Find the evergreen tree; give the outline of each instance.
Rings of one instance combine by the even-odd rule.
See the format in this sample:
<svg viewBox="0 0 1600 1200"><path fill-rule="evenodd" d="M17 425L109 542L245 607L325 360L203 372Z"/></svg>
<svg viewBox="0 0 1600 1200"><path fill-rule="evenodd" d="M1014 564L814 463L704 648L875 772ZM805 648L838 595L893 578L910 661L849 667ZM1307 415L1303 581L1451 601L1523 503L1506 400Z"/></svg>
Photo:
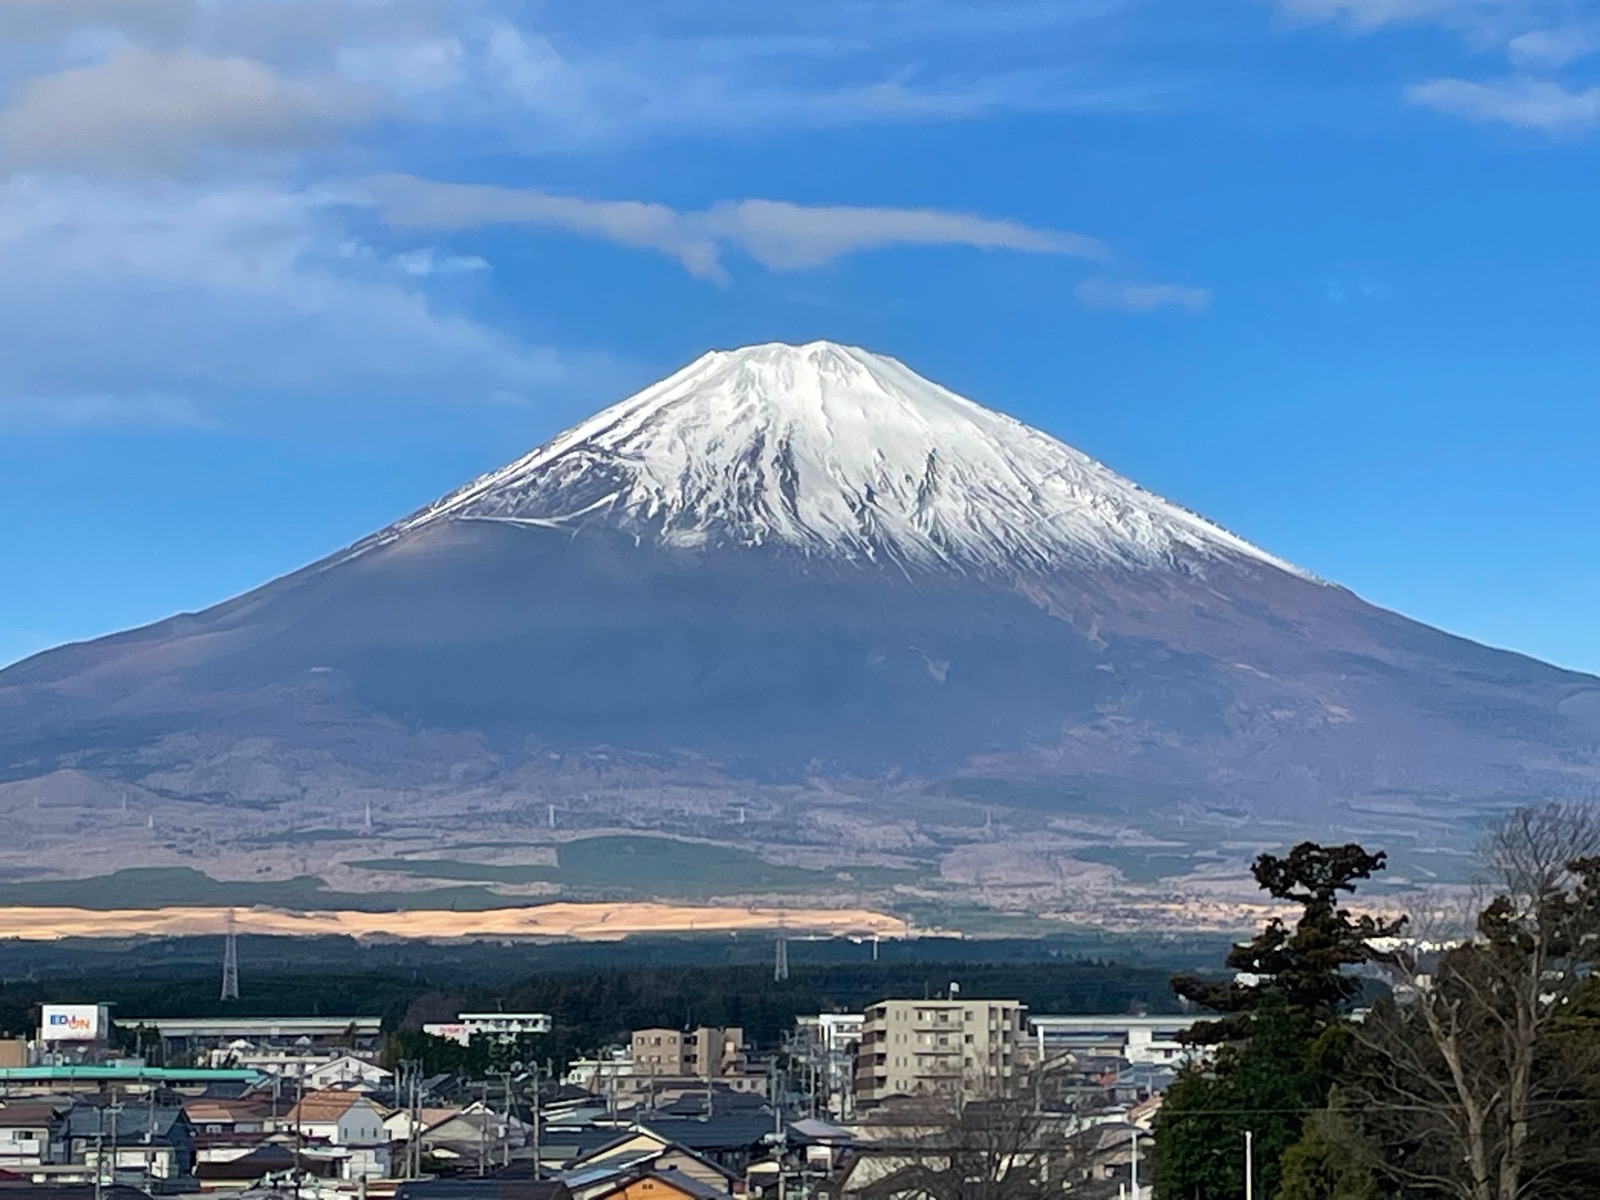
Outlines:
<svg viewBox="0 0 1600 1200"><path fill-rule="evenodd" d="M1277 1195L1285 1152L1302 1137L1307 1114L1323 1107L1342 1067L1351 1036L1342 1016L1362 987L1348 969L1376 958L1373 940L1397 934L1403 922L1352 914L1341 901L1384 866L1385 856L1352 844L1327 848L1307 841L1282 856L1261 854L1251 868L1257 883L1275 899L1300 905L1301 915L1293 927L1274 917L1253 940L1235 947L1226 960L1235 976L1222 982L1189 975L1173 978L1176 993L1221 1015L1194 1027L1189 1040L1210 1049L1200 1060L1184 1067L1168 1092L1156 1123L1155 1175L1157 1200L1235 1200L1243 1191L1245 1130L1253 1133L1259 1197Z"/></svg>

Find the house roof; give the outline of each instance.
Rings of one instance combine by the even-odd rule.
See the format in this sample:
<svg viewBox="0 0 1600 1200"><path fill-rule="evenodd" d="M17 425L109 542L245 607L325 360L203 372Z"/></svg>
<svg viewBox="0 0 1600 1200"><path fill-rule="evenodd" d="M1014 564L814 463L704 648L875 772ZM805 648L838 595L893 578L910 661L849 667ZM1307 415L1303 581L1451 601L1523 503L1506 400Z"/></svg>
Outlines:
<svg viewBox="0 0 1600 1200"><path fill-rule="evenodd" d="M26 1128L50 1125L59 1119L66 1105L61 1102L45 1100L6 1101L0 1108L0 1128Z"/></svg>
<svg viewBox="0 0 1600 1200"><path fill-rule="evenodd" d="M756 1111L723 1114L711 1117L688 1117L654 1116L641 1121L639 1126L661 1138L700 1152L743 1149L758 1145L774 1132L774 1119L770 1113Z"/></svg>
<svg viewBox="0 0 1600 1200"><path fill-rule="evenodd" d="M561 1162L572 1162L589 1157L605 1147L617 1144L620 1139L618 1131L614 1126L597 1126L590 1124L546 1125L541 1132L541 1158L548 1161Z"/></svg>
<svg viewBox="0 0 1600 1200"><path fill-rule="evenodd" d="M731 1193L727 1190L705 1183L681 1171L667 1169L625 1173L619 1177L613 1186L605 1190L592 1194L592 1200L602 1200L606 1196L622 1190L641 1180L654 1180L695 1200L726 1200Z"/></svg>
<svg viewBox="0 0 1600 1200"><path fill-rule="evenodd" d="M274 1143L264 1143L244 1155L224 1161L197 1163L194 1168L195 1177L202 1180L253 1181L273 1173L291 1170L296 1166L296 1155L288 1147Z"/></svg>
<svg viewBox="0 0 1600 1200"><path fill-rule="evenodd" d="M570 1193L565 1183L558 1180L539 1180L501 1176L491 1176L482 1178L465 1178L402 1181L396 1192L395 1200L570 1200Z"/></svg>
<svg viewBox="0 0 1600 1200"><path fill-rule="evenodd" d="M234 1123L241 1120L249 1121L264 1120L272 1115L272 1107L269 1101L262 1099L241 1099L197 1098L183 1102L182 1109L191 1121L197 1124L213 1124Z"/></svg>
<svg viewBox="0 0 1600 1200"><path fill-rule="evenodd" d="M260 1072L252 1070L189 1068L165 1068L140 1065L108 1064L71 1064L58 1066L54 1065L0 1068L0 1083L15 1082L46 1083L88 1081L156 1083L173 1082L183 1085L255 1082L263 1078Z"/></svg>
<svg viewBox="0 0 1600 1200"><path fill-rule="evenodd" d="M354 1073L379 1079L389 1079L393 1073L368 1059L358 1055L347 1053L327 1060L311 1070L309 1075L322 1075L332 1071L343 1073Z"/></svg>
<svg viewBox="0 0 1600 1200"><path fill-rule="evenodd" d="M181 1109L176 1107L149 1107L135 1103L122 1105L119 1111L88 1105L75 1106L66 1115L64 1134L69 1139L103 1137L108 1139L114 1134L117 1145L146 1140L146 1134L153 1138L171 1142L180 1130L186 1138L190 1131L190 1124Z"/></svg>
<svg viewBox="0 0 1600 1200"><path fill-rule="evenodd" d="M305 1093L288 1112L283 1119L288 1123L297 1123L338 1121L356 1103L366 1098L360 1093L337 1090L326 1090Z"/></svg>
<svg viewBox="0 0 1600 1200"><path fill-rule="evenodd" d="M423 1107L419 1113L419 1126L424 1132L437 1126L445 1123L463 1114L461 1109L445 1107ZM391 1113L386 1120L407 1115L405 1109L398 1109Z"/></svg>
<svg viewBox="0 0 1600 1200"><path fill-rule="evenodd" d="M691 1159L708 1170L726 1178L731 1182L735 1177L731 1172L688 1147L681 1144L667 1141L651 1130L639 1128L627 1132L607 1143L594 1149L571 1162L570 1171L611 1169L622 1170L652 1164L671 1156L679 1156ZM629 1149L629 1142L637 1143Z"/></svg>
<svg viewBox="0 0 1600 1200"><path fill-rule="evenodd" d="M855 1136L850 1130L816 1118L803 1118L790 1124L789 1129L801 1142L845 1142L854 1140Z"/></svg>
<svg viewBox="0 0 1600 1200"><path fill-rule="evenodd" d="M124 1185L103 1185L98 1188L92 1183L77 1184L17 1182L11 1179L0 1179L0 1196L8 1200L92 1200L98 1195L104 1200L150 1200L149 1194L139 1189Z"/></svg>

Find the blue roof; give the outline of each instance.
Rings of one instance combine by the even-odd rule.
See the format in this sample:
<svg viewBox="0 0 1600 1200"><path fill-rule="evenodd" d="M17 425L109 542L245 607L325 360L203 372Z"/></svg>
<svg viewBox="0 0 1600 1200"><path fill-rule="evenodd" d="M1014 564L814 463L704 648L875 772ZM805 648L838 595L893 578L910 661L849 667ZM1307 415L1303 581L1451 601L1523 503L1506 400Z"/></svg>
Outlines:
<svg viewBox="0 0 1600 1200"><path fill-rule="evenodd" d="M0 1082L96 1080L169 1082L186 1081L201 1083L236 1082L254 1082L264 1078L258 1071L243 1069L167 1068L120 1064L73 1064L4 1068L0 1068Z"/></svg>

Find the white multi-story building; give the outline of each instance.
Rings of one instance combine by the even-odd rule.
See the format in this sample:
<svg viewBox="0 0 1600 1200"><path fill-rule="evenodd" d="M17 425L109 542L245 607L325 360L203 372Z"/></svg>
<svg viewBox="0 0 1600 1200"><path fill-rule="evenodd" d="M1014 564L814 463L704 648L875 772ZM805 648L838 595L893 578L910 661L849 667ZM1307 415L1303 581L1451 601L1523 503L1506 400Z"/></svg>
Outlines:
<svg viewBox="0 0 1600 1200"><path fill-rule="evenodd" d="M984 1000L962 998L939 1000L890 999L882 1001L865 1011L856 1059L856 1100L869 1106L892 1096L945 1095L966 1100L1001 1094L1016 1086L1021 1069L1017 1056L1023 1033L1025 1006L1014 1000Z"/></svg>
<svg viewBox="0 0 1600 1200"><path fill-rule="evenodd" d="M549 1034L553 1027L553 1017L546 1013L461 1013L455 1022L423 1025L423 1032L429 1035L455 1041L464 1046L469 1044L474 1037L484 1037L506 1042L528 1035Z"/></svg>
<svg viewBox="0 0 1600 1200"><path fill-rule="evenodd" d="M801 1032L822 1050L832 1053L851 1051L860 1041L866 1018L862 1014L840 1013L825 1013L814 1016L797 1017L796 1023Z"/></svg>
<svg viewBox="0 0 1600 1200"><path fill-rule="evenodd" d="M794 1052L804 1068L804 1081L811 1088L820 1113L836 1119L846 1119L853 1113L855 1058L865 1021L862 1014L825 1013L814 1016L801 1016L796 1019L798 1037Z"/></svg>
<svg viewBox="0 0 1600 1200"><path fill-rule="evenodd" d="M569 1086L581 1088L593 1094L611 1094L621 1090L631 1090L631 1083L634 1072L634 1064L629 1049L613 1048L605 1057L579 1058L570 1062L562 1083Z"/></svg>
<svg viewBox="0 0 1600 1200"><path fill-rule="evenodd" d="M1117 1058L1134 1065L1176 1065L1182 1061L1190 1049L1179 1039L1199 1018L1188 1016L1093 1015L1040 1016L1029 1017L1028 1023L1041 1061L1068 1053L1084 1057Z"/></svg>

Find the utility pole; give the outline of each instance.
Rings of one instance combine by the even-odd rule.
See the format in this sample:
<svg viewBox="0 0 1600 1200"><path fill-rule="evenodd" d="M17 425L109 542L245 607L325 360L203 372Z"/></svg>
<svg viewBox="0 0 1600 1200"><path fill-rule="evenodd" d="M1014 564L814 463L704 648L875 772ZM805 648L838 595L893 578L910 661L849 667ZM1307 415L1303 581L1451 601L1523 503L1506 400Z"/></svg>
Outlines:
<svg viewBox="0 0 1600 1200"><path fill-rule="evenodd" d="M1253 1140L1253 1131L1247 1129L1244 1133L1245 1155L1245 1200L1254 1200Z"/></svg>
<svg viewBox="0 0 1600 1200"><path fill-rule="evenodd" d="M411 1081L411 1128L416 1131L416 1150L411 1168L411 1179L422 1179L422 1059L414 1059L416 1074Z"/></svg>
<svg viewBox="0 0 1600 1200"><path fill-rule="evenodd" d="M107 1107L111 1120L110 1136L111 1148L111 1185L115 1188L118 1159L118 1120L122 1107L114 1087L111 1093L111 1104ZM100 1172L97 1165L97 1177Z"/></svg>
<svg viewBox="0 0 1600 1200"><path fill-rule="evenodd" d="M535 1181L542 1179L542 1126L540 1080L540 1065L535 1061L532 1065L533 1090L532 1111L533 1177Z"/></svg>
<svg viewBox="0 0 1600 1200"><path fill-rule="evenodd" d="M503 1097L506 1114L503 1123L499 1126L501 1147L501 1167L508 1167L510 1162L511 1138L511 1122L514 1117L514 1109L512 1094L511 1071L502 1071L503 1089Z"/></svg>
<svg viewBox="0 0 1600 1200"><path fill-rule="evenodd" d="M1131 1160L1131 1189L1132 1200L1140 1200L1141 1192L1139 1181L1139 1137L1141 1132L1137 1126L1133 1126L1131 1145L1132 1149Z"/></svg>
<svg viewBox="0 0 1600 1200"><path fill-rule="evenodd" d="M480 1130L478 1164L478 1173L480 1177L486 1174L487 1139L488 1129L488 1085L486 1081L481 1085L480 1108Z"/></svg>
<svg viewBox="0 0 1600 1200"><path fill-rule="evenodd" d="M422 1122L423 1060L413 1060L412 1097L412 1127L415 1132L412 1149L413 1161L412 1169L414 1178L420 1178L423 1152L421 1121Z"/></svg>
<svg viewBox="0 0 1600 1200"><path fill-rule="evenodd" d="M302 1129L304 1088L304 1075L299 1075L296 1080L296 1105L294 1111L295 1120L294 1129L295 1140L294 1161L294 1193L297 1200L301 1196L303 1133Z"/></svg>

